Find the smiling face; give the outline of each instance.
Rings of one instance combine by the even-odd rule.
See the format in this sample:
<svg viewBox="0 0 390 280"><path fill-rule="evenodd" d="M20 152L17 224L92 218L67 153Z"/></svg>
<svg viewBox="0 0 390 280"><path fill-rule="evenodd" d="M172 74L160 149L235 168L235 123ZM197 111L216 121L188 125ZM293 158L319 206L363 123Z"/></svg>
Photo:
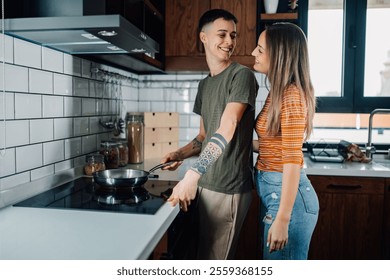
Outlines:
<svg viewBox="0 0 390 280"><path fill-rule="evenodd" d="M255 63L253 67L255 71L265 74L268 74L270 64L269 57L266 44L266 31L263 31L259 37L258 44L256 48L252 51L252 56L256 57L255 58Z"/></svg>
<svg viewBox="0 0 390 280"><path fill-rule="evenodd" d="M211 58L223 61L228 61L234 50L235 49L237 36L236 25L232 20L227 21L222 18L218 18L213 22L206 25L204 27L200 33L200 38L204 46L206 54L210 60Z"/></svg>

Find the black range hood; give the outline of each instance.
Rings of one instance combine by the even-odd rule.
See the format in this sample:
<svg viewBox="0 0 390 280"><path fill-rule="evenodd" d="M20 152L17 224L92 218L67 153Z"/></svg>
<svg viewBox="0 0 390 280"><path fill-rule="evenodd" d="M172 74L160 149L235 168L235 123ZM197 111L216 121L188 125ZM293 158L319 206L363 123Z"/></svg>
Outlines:
<svg viewBox="0 0 390 280"><path fill-rule="evenodd" d="M154 55L159 52L159 44L122 15L111 6L121 1L98 0L7 0L5 7L5 34L50 48L73 55L107 64L138 73L145 73L162 72L162 66L153 61Z"/></svg>
<svg viewBox="0 0 390 280"><path fill-rule="evenodd" d="M149 53L153 54L159 51L159 45L136 27L125 19L120 15L96 15L92 16L82 16L48 17L27 18L5 19L5 34L19 38L70 54L103 54L134 53Z"/></svg>

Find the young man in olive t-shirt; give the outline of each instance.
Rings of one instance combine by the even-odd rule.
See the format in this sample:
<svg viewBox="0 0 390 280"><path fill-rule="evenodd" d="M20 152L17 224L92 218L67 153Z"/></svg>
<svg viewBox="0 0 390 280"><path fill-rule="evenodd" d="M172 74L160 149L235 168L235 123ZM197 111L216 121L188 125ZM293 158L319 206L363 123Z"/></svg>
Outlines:
<svg viewBox="0 0 390 280"><path fill-rule="evenodd" d="M251 191L253 184L252 138L255 113L255 100L257 95L258 85L253 72L248 68L234 62L230 58L236 45L237 34L236 29L237 18L226 10L214 9L203 14L199 22L199 35L205 49L206 59L210 72L208 76L200 81L193 111L200 116L200 127L198 135L188 144L174 152L170 153L163 158L162 162L173 160L182 160L195 155L199 155L198 159L186 173L183 179L174 187L173 192L168 200L174 207L178 202L183 211L187 211L188 206L198 193L197 209L199 216L199 224L197 250L197 259L233 259L239 233L251 201ZM176 169L182 162L177 162L166 168L172 170Z"/></svg>

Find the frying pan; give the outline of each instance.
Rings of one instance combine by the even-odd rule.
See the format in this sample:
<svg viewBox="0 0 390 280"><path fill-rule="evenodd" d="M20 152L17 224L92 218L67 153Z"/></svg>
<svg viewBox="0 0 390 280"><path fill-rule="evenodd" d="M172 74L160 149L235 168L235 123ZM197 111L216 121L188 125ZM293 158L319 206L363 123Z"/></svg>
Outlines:
<svg viewBox="0 0 390 280"><path fill-rule="evenodd" d="M156 170L169 165L173 163L172 161L166 163L160 164L152 168L148 171L141 170L135 169L110 169L93 173L94 180L98 184L107 187L114 187L118 188L127 187L136 187L141 186L148 180L148 176Z"/></svg>

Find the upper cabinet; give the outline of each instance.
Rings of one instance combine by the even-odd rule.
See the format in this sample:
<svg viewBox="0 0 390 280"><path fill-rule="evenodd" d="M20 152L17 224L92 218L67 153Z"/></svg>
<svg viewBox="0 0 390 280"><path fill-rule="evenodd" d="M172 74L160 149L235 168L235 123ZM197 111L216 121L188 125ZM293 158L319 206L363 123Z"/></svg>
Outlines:
<svg viewBox="0 0 390 280"><path fill-rule="evenodd" d="M237 45L232 59L251 68L252 68L254 61L251 53L256 45L257 40L256 35L257 11L257 1L249 0L226 1L220 0L166 0L165 15L165 69L167 72L172 71L208 71L203 47L199 39L199 35L197 31L198 20L203 13L210 9L220 8L228 10L236 16L238 20L237 26L238 38Z"/></svg>

